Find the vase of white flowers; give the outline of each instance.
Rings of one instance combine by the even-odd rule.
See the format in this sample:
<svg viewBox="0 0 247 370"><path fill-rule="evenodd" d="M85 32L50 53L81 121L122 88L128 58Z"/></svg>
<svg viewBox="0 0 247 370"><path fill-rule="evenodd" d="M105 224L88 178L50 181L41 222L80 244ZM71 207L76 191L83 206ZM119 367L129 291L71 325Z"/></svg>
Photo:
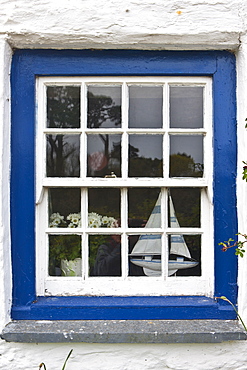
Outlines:
<svg viewBox="0 0 247 370"><path fill-rule="evenodd" d="M50 271L54 270L54 266L62 276L81 276L82 267L81 252L81 237L77 234L65 234L61 235L56 233L49 236L49 249ZM50 217L49 227L54 228L81 228L81 213L71 213L66 218L58 213L53 213ZM91 211L88 215L88 227L92 228L111 227L117 227L118 225L117 221L114 217L103 216ZM51 272L50 275L58 275L54 272ZM92 262L93 256L91 256L90 265ZM93 250L99 246L93 246Z"/></svg>

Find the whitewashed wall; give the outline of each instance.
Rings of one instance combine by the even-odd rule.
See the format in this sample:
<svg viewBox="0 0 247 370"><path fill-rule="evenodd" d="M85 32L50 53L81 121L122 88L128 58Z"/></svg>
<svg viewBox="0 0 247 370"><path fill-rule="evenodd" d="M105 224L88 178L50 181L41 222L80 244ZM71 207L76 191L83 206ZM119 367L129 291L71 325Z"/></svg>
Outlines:
<svg viewBox="0 0 247 370"><path fill-rule="evenodd" d="M0 186L0 331L8 321L11 301L11 276L9 222L9 89L9 70L12 48L113 48L189 50L226 49L235 51L237 57L238 79L239 165L238 192L239 230L246 232L247 224L247 184L241 180L242 160L247 159L247 134L244 128L244 121L247 116L247 0L124 0L0 0L0 175L1 179ZM74 351L66 369L114 370L177 369L199 370L204 369L247 370L247 342L215 344L175 345L83 344L21 344L0 342L0 370L38 369L39 362L46 362L47 370L59 370L66 355L72 347ZM239 263L239 308L247 322L247 256Z"/></svg>

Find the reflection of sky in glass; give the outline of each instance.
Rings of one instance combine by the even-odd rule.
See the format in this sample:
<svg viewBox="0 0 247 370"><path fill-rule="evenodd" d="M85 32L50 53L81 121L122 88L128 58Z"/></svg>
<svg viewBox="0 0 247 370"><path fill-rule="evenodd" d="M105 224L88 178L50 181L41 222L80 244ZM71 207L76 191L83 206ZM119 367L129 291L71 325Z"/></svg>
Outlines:
<svg viewBox="0 0 247 370"><path fill-rule="evenodd" d="M87 126L90 128L111 128L120 127L121 123L121 86L88 86L88 122Z"/></svg>
<svg viewBox="0 0 247 370"><path fill-rule="evenodd" d="M170 87L170 128L203 128L203 87L195 87L181 86L179 87Z"/></svg>
<svg viewBox="0 0 247 370"><path fill-rule="evenodd" d="M185 153L187 155L192 157L195 163L199 163L203 164L203 136L201 135L171 135L170 138L170 154L181 154Z"/></svg>
<svg viewBox="0 0 247 370"><path fill-rule="evenodd" d="M162 167L162 139L163 139L162 135L129 135L129 164L128 173L129 177L162 177L163 172Z"/></svg>
<svg viewBox="0 0 247 370"><path fill-rule="evenodd" d="M89 155L95 152L104 152L105 150L104 142L103 141L100 136L100 135L96 134L98 135L88 135L88 153ZM102 136L107 136L109 139L109 152L110 152L114 149L114 145L119 145L121 142L121 135L115 135L107 134L109 135L104 135Z"/></svg>
<svg viewBox="0 0 247 370"><path fill-rule="evenodd" d="M136 86L129 86L129 128L162 128L162 102L163 104L162 95L162 87L158 87Z"/></svg>
<svg viewBox="0 0 247 370"><path fill-rule="evenodd" d="M162 159L162 135L129 135L129 144L135 148L140 149L137 153L139 157L142 157L154 159L156 158L158 159Z"/></svg>

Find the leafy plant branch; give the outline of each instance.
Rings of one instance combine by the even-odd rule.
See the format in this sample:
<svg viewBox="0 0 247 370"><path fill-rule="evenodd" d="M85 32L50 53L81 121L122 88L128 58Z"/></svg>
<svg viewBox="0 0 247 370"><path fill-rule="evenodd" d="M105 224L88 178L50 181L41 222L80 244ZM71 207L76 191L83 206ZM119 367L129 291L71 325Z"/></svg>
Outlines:
<svg viewBox="0 0 247 370"><path fill-rule="evenodd" d="M236 247L235 248L235 255L237 255L241 257L243 257L245 252L244 245L247 241L247 235L245 234L239 233L235 235L239 235L245 238L245 240L243 241L234 241L234 239L230 238L227 241L221 242L218 244L223 246L221 250L225 253L228 249Z"/></svg>

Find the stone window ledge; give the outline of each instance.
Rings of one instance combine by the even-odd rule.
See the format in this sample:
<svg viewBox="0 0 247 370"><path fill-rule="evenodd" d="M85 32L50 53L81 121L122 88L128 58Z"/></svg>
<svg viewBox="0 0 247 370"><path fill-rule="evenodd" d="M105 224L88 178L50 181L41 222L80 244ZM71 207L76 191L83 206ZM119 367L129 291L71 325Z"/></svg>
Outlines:
<svg viewBox="0 0 247 370"><path fill-rule="evenodd" d="M56 343L73 342L96 343L220 343L225 341L246 340L247 336L246 333L236 320L74 320L62 320L56 321L38 320L22 320L9 322L1 333L1 338L8 342L43 343Z"/></svg>

